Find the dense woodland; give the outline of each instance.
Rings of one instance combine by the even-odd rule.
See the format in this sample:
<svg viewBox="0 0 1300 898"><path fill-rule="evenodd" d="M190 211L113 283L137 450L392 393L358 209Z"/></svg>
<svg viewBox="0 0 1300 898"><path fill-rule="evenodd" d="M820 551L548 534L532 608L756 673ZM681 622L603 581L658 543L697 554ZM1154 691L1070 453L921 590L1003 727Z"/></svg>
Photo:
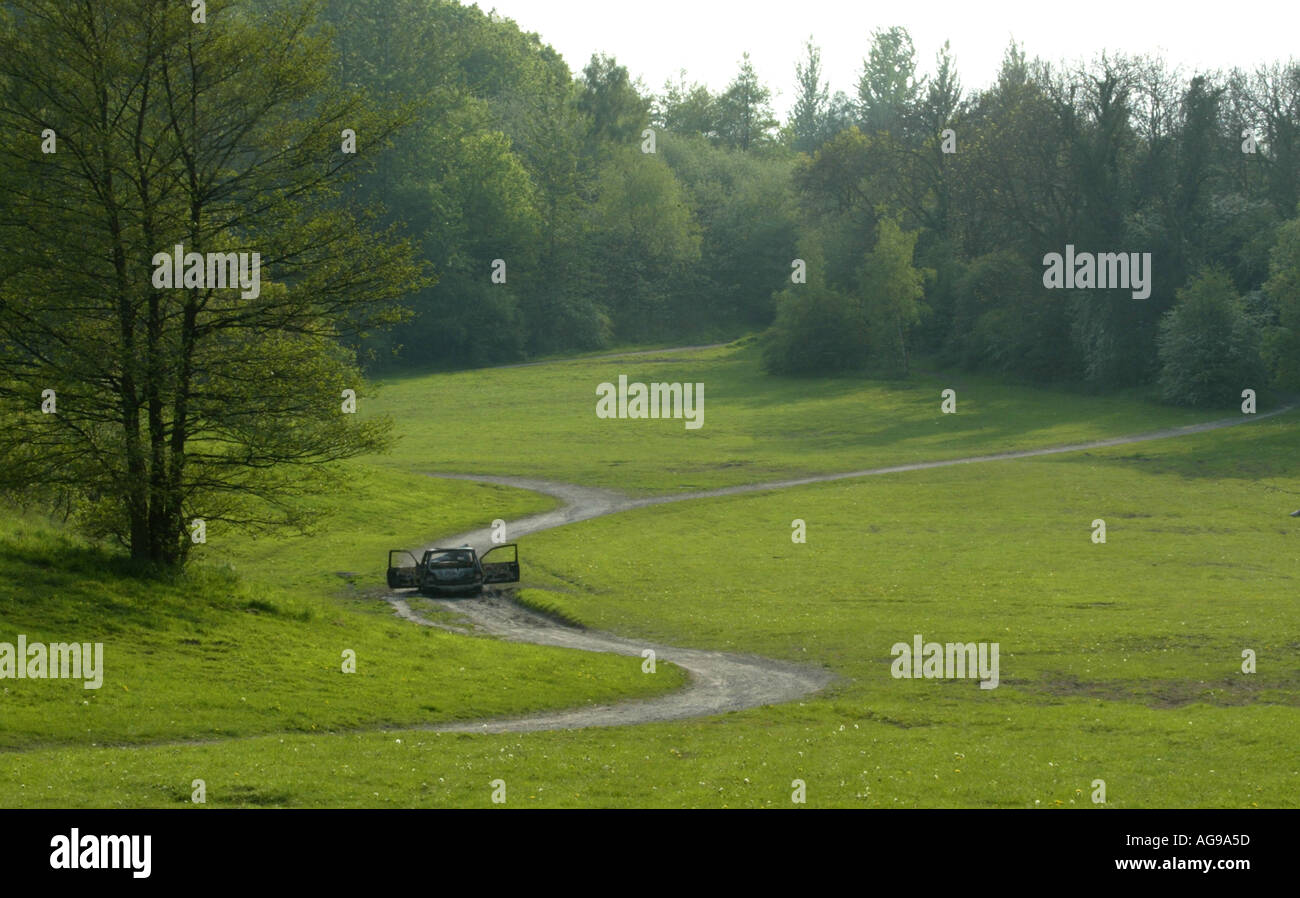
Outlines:
<svg viewBox="0 0 1300 898"><path fill-rule="evenodd" d="M74 514L91 534L114 537L141 559L177 565L189 553L192 519L271 527L290 521L331 463L384 449L391 422L352 413L369 374L476 366L633 343L681 343L757 334L770 373L906 375L911 359L1099 390L1141 389L1178 403L1230 406L1248 389L1300 390L1300 65L1292 61L1225 73L1186 73L1159 59L1102 54L1081 69L1058 68L1010 45L994 84L965 87L946 47L934 61L918 60L907 31L889 27L865 36L859 83L831 91L811 37L791 78L795 101L784 124L746 56L720 94L681 76L657 90L633 82L616 59L598 54L576 71L537 35L452 0L100 0L0 0L0 494ZM1065 251L1150 254L1150 296L1137 300L1130 289L1046 289L1044 257ZM248 292L204 277L203 258L260 258L260 288ZM156 259L176 249L175 276L159 280Z"/></svg>
<svg viewBox="0 0 1300 898"><path fill-rule="evenodd" d="M747 58L721 94L682 77L654 92L634 83L613 57L596 56L575 73L542 39L476 9L441 0L333 2L343 77L414 110L414 120L359 189L409 230L439 280L409 301L415 318L366 344L372 366L461 366L635 342L723 337L767 328L765 363L775 372L905 371L911 353L1042 381L1085 382L1104 389L1159 383L1173 402L1227 404L1248 385L1300 386L1300 65L1293 61L1226 73L1186 73L1157 58L1102 54L1084 68L1063 69L1010 45L995 84L967 88L947 49L926 66L903 28L882 29L866 40L859 83L831 92L811 38L791 79L795 99L789 121L781 123ZM1154 269L1150 298L1136 301L1128 289L1052 291L1043 288L1043 256L1068 245L1092 252L1150 252ZM807 262L807 284L791 283L791 262ZM507 262L506 284L490 279L495 259ZM644 129L656 130L655 154L642 153Z"/></svg>

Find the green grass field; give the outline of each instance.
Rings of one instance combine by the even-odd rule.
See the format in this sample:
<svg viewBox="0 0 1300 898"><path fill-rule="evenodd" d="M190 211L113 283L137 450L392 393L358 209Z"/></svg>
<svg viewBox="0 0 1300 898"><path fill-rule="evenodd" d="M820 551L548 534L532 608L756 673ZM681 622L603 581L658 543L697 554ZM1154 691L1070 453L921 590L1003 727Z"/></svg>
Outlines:
<svg viewBox="0 0 1300 898"><path fill-rule="evenodd" d="M851 378L780 378L759 371L757 349L751 344L684 353L613 359L578 359L545 365L390 380L363 410L391 414L400 422L397 448L377 463L408 473L450 472L544 477L650 495L781 479L805 474L859 470L874 466L1064 444L1184 425L1216 416L1132 399L1120 400L1016 386L969 374L941 375L918 372L908 381L884 382ZM705 383L704 426L687 431L682 420L612 421L595 417L597 384L615 383L621 373L633 381ZM958 414L940 412L941 391L956 390ZM458 439L446 439L448 422L453 422Z"/></svg>
<svg viewBox="0 0 1300 898"><path fill-rule="evenodd" d="M738 651L826 667L838 678L825 692L802 701L670 724L509 735L360 730L563 707L680 686L681 671L645 678L636 659L540 648L431 631L396 620L378 597L383 550L548 507L532 493L417 476L430 470L529 475L644 492L664 492L1137 433L1209 418L1128 399L1098 399L968 378L921 375L908 383L772 380L758 373L750 349L722 348L672 357L577 361L390 382L374 403L396 416L403 439L394 455L354 466L354 487L316 537L253 542L209 536L212 559L179 582L142 587L118 575L113 561L26 522L0 532L0 574L14 591L0 600L0 634L72 638L92 619L117 649L101 695L69 683L8 681L0 758L0 799L8 806L187 806L193 778L206 780L207 806L490 806L491 781L506 780L509 806L791 807L792 780L805 781L808 807L1095 807L1093 780L1106 781L1106 807L1294 807L1300 804L1300 617L1300 521L1286 516L1300 505L1300 412L1215 432L1075 454L928 470L644 508L523 538L527 599L589 626L669 644ZM597 421L594 385L622 373L637 379L705 382L705 428L687 433L678 421ZM928 641L1000 643L1000 687L982 691L973 680L893 679L890 647L919 633ZM437 408L467 435L453 444L428 408L431 395L455 397ZM958 415L939 415L939 389L958 390ZM358 651L358 674L338 673L342 647ZM807 544L791 543L792 519L807 521ZM1106 544L1091 541L1093 519L1106 520ZM1257 653L1257 673L1242 673L1242 650ZM228 735L240 740L152 746Z"/></svg>
<svg viewBox="0 0 1300 898"><path fill-rule="evenodd" d="M467 637L401 622L375 594L381 592L384 550L480 525L480 515L511 517L552 506L554 500L518 490L426 478L397 478L389 473L355 465L348 475L347 507L326 518L317 537L273 540L226 537L217 529L197 551L211 557L172 582L133 580L120 559L33 518L6 521L0 532L0 640L12 643L23 633L30 642L104 642L104 686L87 690L80 679L4 680L0 751L55 745L120 745L247 736L272 732L321 732L499 716L639 695L679 686L684 674L668 666L662 678L644 678L635 660ZM356 673L343 673L343 650L355 652ZM2 778L0 796L8 799L12 783Z"/></svg>

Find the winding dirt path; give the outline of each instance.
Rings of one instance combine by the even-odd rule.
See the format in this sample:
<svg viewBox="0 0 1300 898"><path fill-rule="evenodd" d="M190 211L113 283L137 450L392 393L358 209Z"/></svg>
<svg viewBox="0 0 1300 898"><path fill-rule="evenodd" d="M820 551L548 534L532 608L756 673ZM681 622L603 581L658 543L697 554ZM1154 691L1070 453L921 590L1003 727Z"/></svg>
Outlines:
<svg viewBox="0 0 1300 898"><path fill-rule="evenodd" d="M512 641L641 657L646 649L654 650L656 663L668 661L687 670L691 680L686 688L657 697L509 718L431 726L436 731L500 733L628 725L705 716L798 699L822 689L835 678L824 668L776 661L755 656L670 646L569 626L514 602L507 592L488 590L480 597L436 600L439 606L463 616L474 628L460 632L489 635ZM561 507L507 524L510 539L648 504L646 500L635 500L615 491L527 478L462 475L431 475L443 477L501 484L545 493L561 500ZM473 545L481 554L492 547L491 531L487 528L438 540L439 546ZM408 591L387 596L397 614L408 621L428 626L444 626L422 616L405 601Z"/></svg>
<svg viewBox="0 0 1300 898"><path fill-rule="evenodd" d="M653 649L658 661L669 661L687 670L692 680L685 689L653 698L517 717L429 727L438 731L499 733L630 725L704 716L795 700L824 689L835 677L824 668L780 662L753 656L661 645L569 626L512 601L507 594L488 590L482 597L438 600L437 605L464 616L474 629L460 632L482 633L508 640L589 651L641 656L644 649ZM521 477L441 473L428 476L505 485L540 492L561 499L560 507L507 524L511 539L577 522L648 506L934 468L1062 454L1184 436L1235 426L1292 411L1294 404L1270 412L1081 443L934 461L920 462L653 497L634 498L612 490ZM440 546L472 545L481 553L493 547L489 527L438 540ZM418 614L406 601L407 592L386 596L399 616L418 625L447 627Z"/></svg>

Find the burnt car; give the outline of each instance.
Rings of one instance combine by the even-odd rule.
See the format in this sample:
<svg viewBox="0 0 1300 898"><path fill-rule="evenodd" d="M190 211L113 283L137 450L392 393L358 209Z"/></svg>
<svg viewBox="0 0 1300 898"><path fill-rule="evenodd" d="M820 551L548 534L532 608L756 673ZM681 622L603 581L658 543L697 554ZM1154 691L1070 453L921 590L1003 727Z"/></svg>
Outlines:
<svg viewBox="0 0 1300 898"><path fill-rule="evenodd" d="M418 561L410 551L393 549L389 553L387 576L388 586L393 589L416 588L422 593L437 595L455 593L479 594L485 584L518 582L521 578L516 544L507 544L493 548L480 557L475 549L467 545L454 548L434 548L426 550Z"/></svg>

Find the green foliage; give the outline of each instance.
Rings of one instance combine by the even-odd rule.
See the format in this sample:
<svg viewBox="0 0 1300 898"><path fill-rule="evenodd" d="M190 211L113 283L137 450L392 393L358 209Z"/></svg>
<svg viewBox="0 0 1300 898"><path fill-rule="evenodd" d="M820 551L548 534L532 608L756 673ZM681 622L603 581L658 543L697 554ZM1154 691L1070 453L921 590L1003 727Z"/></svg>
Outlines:
<svg viewBox="0 0 1300 898"><path fill-rule="evenodd" d="M72 10L54 0L24 0L6 5L0 23L0 240L8 247L0 274L0 367L0 486L44 487L71 503L91 534L115 537L139 560L175 565L186 560L192 518L256 527L293 520L276 509L317 486L318 468L382 447L387 424L340 413L343 389L365 393L356 359L339 347L342 339L401 318L397 301L426 282L407 244L341 196L356 157L340 152L341 128L350 127L378 146L403 122L403 114L332 82L334 51L315 18L318 3L289 0L258 6L235 0L210 9L208 27L192 27L188 10L163 0L120 0ZM187 252L260 254L260 291L200 284L171 289L155 283L156 256L182 244ZM57 153L40 154L34 137L49 127L63 141ZM57 414L41 415L35 402L47 388L58 393Z"/></svg>
<svg viewBox="0 0 1300 898"><path fill-rule="evenodd" d="M626 68L617 64L613 58L602 54L593 56L583 72L577 106L590 121L586 154L590 157L598 157L609 148L631 146L640 141L642 132L649 122L649 100L640 96L631 84Z"/></svg>
<svg viewBox="0 0 1300 898"><path fill-rule="evenodd" d="M1069 338L1069 306L1060 296L1043 291L1036 271L1013 251L1003 250L974 259L964 273L958 288L957 308L952 321L954 341L966 354L963 360L968 367L986 367L1042 382L1061 378L1068 362L1074 358L1074 348Z"/></svg>
<svg viewBox="0 0 1300 898"><path fill-rule="evenodd" d="M717 130L719 138L724 145L745 152L763 147L772 141L777 123L770 108L771 91L760 82L749 59L749 54L745 53L736 76L716 102Z"/></svg>
<svg viewBox="0 0 1300 898"><path fill-rule="evenodd" d="M699 258L699 233L682 189L669 166L656 155L645 154L631 147L613 153L597 177L597 198L591 209L591 226L598 239L591 280L602 287L604 295L621 297L610 314L616 338L642 340L673 334L679 294L676 288L688 265Z"/></svg>
<svg viewBox="0 0 1300 898"><path fill-rule="evenodd" d="M805 57L796 63L796 80L797 92L789 123L792 136L792 148L800 152L811 153L829 136L829 103L828 84L822 80L822 71L820 50L810 37L805 45Z"/></svg>
<svg viewBox="0 0 1300 898"><path fill-rule="evenodd" d="M700 259L694 267L695 276L676 284L685 320L698 327L710 321L734 329L768 326L773 319L772 293L788 278L798 227L789 186L790 161L774 155L742 154L711 145L704 138L669 135L660 143L660 152L683 188L700 229Z"/></svg>
<svg viewBox="0 0 1300 898"><path fill-rule="evenodd" d="M718 115L717 100L702 83L687 83L684 69L675 83L670 80L665 83L662 94L655 97L652 123L657 127L682 136L698 136L713 140L718 139Z"/></svg>
<svg viewBox="0 0 1300 898"><path fill-rule="evenodd" d="M858 101L859 121L867 133L888 132L899 138L908 134L914 129L914 121L925 86L925 78L917 79L915 53L910 35L904 27L892 27L873 30L871 46L858 83Z"/></svg>
<svg viewBox="0 0 1300 898"><path fill-rule="evenodd" d="M415 120L358 193L384 202L443 280L413 297L414 321L366 342L378 365L455 366L605 346L612 340L711 339L769 326L795 243L813 231L826 256L828 287L866 297L862 258L872 250L882 216L917 234L915 265L936 270L919 322L901 328L891 302L866 309L877 363L901 371L912 342L977 367L1114 391L1151 384L1158 377L1156 326L1192 273L1211 263L1229 270L1239 293L1257 292L1267 277L1278 217L1296 209L1300 83L1293 64L1185 78L1159 58L1106 53L1089 62L1058 68L1010 43L993 85L967 92L946 43L923 73L906 28L873 31L852 98L823 80L820 52L810 38L796 67L792 116L777 128L770 93L745 56L733 81L717 95L682 72L651 98L613 57L595 54L575 76L553 49L509 20L446 0L359 1L330 3L347 76L378 95L405 103ZM655 193L679 198L698 229L699 254L622 254L628 224L609 212L626 201L625 180L610 176L610 166L637 144L648 121L677 186L661 184ZM1045 293L1035 282L1044 252L1060 252L1068 242L1085 251L1150 252L1156 269L1149 299L1135 303L1128 291ZM1272 373L1294 384L1292 328L1275 320L1262 323ZM1005 283L962 292L963 269L994 258ZM681 223L675 211L663 229L640 224L633 246L645 247ZM514 278L486 293L487 264L505 257ZM1241 153L1241 132L1249 127L1258 138L1258 153Z"/></svg>
<svg viewBox="0 0 1300 898"><path fill-rule="evenodd" d="M1187 286L1178 291L1178 304L1161 320L1158 347L1161 368L1160 387L1166 401L1192 406L1229 406L1240 402L1242 389L1259 389L1266 377L1260 354L1260 334L1255 324L1248 316L1228 274L1221 269L1213 268L1199 273Z"/></svg>
<svg viewBox="0 0 1300 898"><path fill-rule="evenodd" d="M790 287L778 294L776 319L765 339L763 362L765 370L775 374L809 375L832 374L863 369L868 361L870 343L861 301L823 284L810 283Z"/></svg>
<svg viewBox="0 0 1300 898"><path fill-rule="evenodd" d="M790 285L775 296L776 318L771 328L763 335L761 364L766 372L783 375L830 375L859 370L865 367L870 356L871 342L862 304L858 298L834 288L829 284L824 250L816 235L811 235L802 239L797 252L806 269L806 283Z"/></svg>
<svg viewBox="0 0 1300 898"><path fill-rule="evenodd" d="M1271 275L1264 288L1275 303L1278 310L1277 326L1269 330L1267 355L1273 375L1279 385L1292 390L1300 390L1300 217L1289 221L1279 228L1277 243L1272 252L1270 267Z"/></svg>
<svg viewBox="0 0 1300 898"><path fill-rule="evenodd" d="M861 279L863 294L863 311L871 329L874 359L879 366L906 374L908 370L908 347L910 330L921 320L925 281L934 276L933 270L919 270L912 265L918 232L904 232L895 219L881 219L876 244L866 258Z"/></svg>

